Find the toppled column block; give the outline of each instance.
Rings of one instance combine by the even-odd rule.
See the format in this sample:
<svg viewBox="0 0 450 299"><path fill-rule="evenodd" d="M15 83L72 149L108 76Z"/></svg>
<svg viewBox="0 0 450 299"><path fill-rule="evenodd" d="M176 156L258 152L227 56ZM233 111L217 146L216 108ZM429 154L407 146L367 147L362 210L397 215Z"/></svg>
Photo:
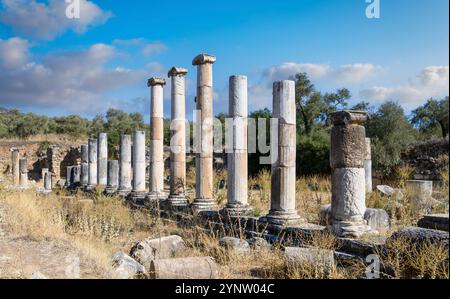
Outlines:
<svg viewBox="0 0 450 299"><path fill-rule="evenodd" d="M140 264L129 256L124 253L120 252L113 255L112 260L112 265L115 271L116 275L118 279L131 279L138 278L142 277L146 275L146 270L144 266Z"/></svg>
<svg viewBox="0 0 450 299"><path fill-rule="evenodd" d="M422 228L438 230L449 232L449 214L433 214L431 215L426 215L418 222L418 226Z"/></svg>
<svg viewBox="0 0 450 299"><path fill-rule="evenodd" d="M218 279L218 267L213 258L211 257L189 257L187 258L177 258L171 259L153 260L151 263L149 272L152 279Z"/></svg>
<svg viewBox="0 0 450 299"><path fill-rule="evenodd" d="M147 239L139 242L132 247L130 254L132 258L133 258L148 268L151 261L157 259L172 258L186 249L186 246L183 239L179 236L174 235L172 236L165 237L154 239Z"/></svg>

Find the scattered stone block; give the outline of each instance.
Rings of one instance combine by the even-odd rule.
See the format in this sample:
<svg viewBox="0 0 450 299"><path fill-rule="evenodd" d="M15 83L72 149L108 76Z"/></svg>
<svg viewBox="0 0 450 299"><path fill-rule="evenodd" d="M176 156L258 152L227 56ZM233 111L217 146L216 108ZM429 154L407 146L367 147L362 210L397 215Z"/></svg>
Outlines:
<svg viewBox="0 0 450 299"><path fill-rule="evenodd" d="M393 234L386 242L388 244L393 241L401 238L402 239L418 246L424 245L428 243L430 244L441 245L445 247L448 251L449 243L449 232L442 231L417 227L407 227L402 229L401 229Z"/></svg>
<svg viewBox="0 0 450 299"><path fill-rule="evenodd" d="M271 250L272 246L272 245L263 238L257 237L253 237L247 240L247 241L251 248L254 250L258 251Z"/></svg>
<svg viewBox="0 0 450 299"><path fill-rule="evenodd" d="M152 260L159 259L164 259L171 258L175 256L186 249L185 241L179 236L174 235L155 239L147 239L139 242L135 244L132 248L130 252L130 256L143 265L148 268L149 268Z"/></svg>
<svg viewBox="0 0 450 299"><path fill-rule="evenodd" d="M285 260L288 266L294 267L298 266L302 267L304 266L306 267L311 266L317 269L322 273L328 276L332 271L335 265L334 262L334 252L331 250L327 250L315 248L288 247L286 246L284 253Z"/></svg>
<svg viewBox="0 0 450 299"><path fill-rule="evenodd" d="M368 208L365 213L364 218L372 229L377 231L381 233L384 233L388 231L390 227L390 218L387 212L383 209L376 209Z"/></svg>
<svg viewBox="0 0 450 299"><path fill-rule="evenodd" d="M422 218L418 223L418 226L422 228L440 230L449 232L449 214L433 214L431 215L427 215Z"/></svg>
<svg viewBox="0 0 450 299"><path fill-rule="evenodd" d="M250 251L250 247L249 243L245 240L240 239L232 237L225 237L219 240L219 245L231 251L236 254L244 254L249 252Z"/></svg>
<svg viewBox="0 0 450 299"><path fill-rule="evenodd" d="M388 231L390 227L390 218L388 214L385 210L381 209L377 209L367 208L364 215L364 219L372 230L380 232L380 233ZM331 220L331 205L326 205L321 208L319 215L319 221L321 225L328 225Z"/></svg>
<svg viewBox="0 0 450 299"><path fill-rule="evenodd" d="M120 252L113 255L112 260L112 265L115 271L117 278L122 279L129 279L138 278L144 276L146 272L146 270L144 266L140 264L129 256L124 253Z"/></svg>
<svg viewBox="0 0 450 299"><path fill-rule="evenodd" d="M149 274L151 279L218 279L218 267L213 258L211 257L189 257L187 258L180 258L168 259L154 260L151 262Z"/></svg>

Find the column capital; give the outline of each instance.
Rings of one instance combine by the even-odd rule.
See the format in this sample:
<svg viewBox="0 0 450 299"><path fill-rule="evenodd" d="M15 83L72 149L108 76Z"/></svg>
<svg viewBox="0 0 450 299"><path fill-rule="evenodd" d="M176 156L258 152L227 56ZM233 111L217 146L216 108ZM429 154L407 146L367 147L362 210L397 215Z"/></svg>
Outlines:
<svg viewBox="0 0 450 299"><path fill-rule="evenodd" d="M195 65L200 65L208 63L212 64L216 62L216 57L212 55L201 53L203 54L200 54L194 58L192 64Z"/></svg>
<svg viewBox="0 0 450 299"><path fill-rule="evenodd" d="M162 85L162 86L166 84L166 83L165 79L161 78L153 77L148 80L147 84L150 88L150 86Z"/></svg>
<svg viewBox="0 0 450 299"><path fill-rule="evenodd" d="M168 77L181 76L185 76L188 72L188 70L184 68L178 67L173 67L169 70L168 75Z"/></svg>
<svg viewBox="0 0 450 299"><path fill-rule="evenodd" d="M361 111L349 110L346 110L342 111L336 112L330 115L330 118L331 124L336 125L360 124L362 124L368 120L368 116L367 112Z"/></svg>

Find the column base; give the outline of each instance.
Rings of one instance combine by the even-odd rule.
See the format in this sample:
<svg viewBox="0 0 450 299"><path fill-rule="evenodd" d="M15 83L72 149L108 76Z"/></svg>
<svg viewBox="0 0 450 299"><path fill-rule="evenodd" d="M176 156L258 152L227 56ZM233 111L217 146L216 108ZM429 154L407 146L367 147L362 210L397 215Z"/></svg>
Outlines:
<svg viewBox="0 0 450 299"><path fill-rule="evenodd" d="M84 191L87 192L92 192L96 190L97 186L95 185L87 185L86 187L85 185Z"/></svg>
<svg viewBox="0 0 450 299"><path fill-rule="evenodd" d="M129 201L133 204L139 206L144 206L145 204L147 193L145 192L140 192L132 191L132 192L128 194L127 199Z"/></svg>
<svg viewBox="0 0 450 299"><path fill-rule="evenodd" d="M371 229L369 225L364 221L353 222L347 221L333 221L332 219L332 223L326 228L338 237L347 238L352 238L357 239L363 237L364 235L371 234L377 235L379 233L376 231Z"/></svg>
<svg viewBox="0 0 450 299"><path fill-rule="evenodd" d="M112 196L114 195L118 192L118 188L116 187L106 187L104 191L104 194L108 196Z"/></svg>
<svg viewBox="0 0 450 299"><path fill-rule="evenodd" d="M151 201L158 200L167 200L168 197L166 193L158 192L151 192L146 194L146 199Z"/></svg>
<svg viewBox="0 0 450 299"><path fill-rule="evenodd" d="M193 203L191 205L191 210L196 213L204 211L214 210L216 208L216 204L214 199L208 199L203 198L199 199L195 199Z"/></svg>
<svg viewBox="0 0 450 299"><path fill-rule="evenodd" d="M131 189L129 189L119 190L121 189L117 190L117 192L116 192L118 196L125 198L129 196L131 192Z"/></svg>
<svg viewBox="0 0 450 299"><path fill-rule="evenodd" d="M278 226L287 226L294 225L298 224L302 222L302 218L296 213L298 212L293 212L275 211L271 210L267 216L260 218L260 222Z"/></svg>
<svg viewBox="0 0 450 299"><path fill-rule="evenodd" d="M219 212L224 216L235 217L242 216L246 216L252 213L253 209L248 206L249 205L233 204L227 204L227 206Z"/></svg>
<svg viewBox="0 0 450 299"><path fill-rule="evenodd" d="M185 208L188 206L188 202L185 196L183 195L170 195L168 198L167 202L170 207L173 208Z"/></svg>

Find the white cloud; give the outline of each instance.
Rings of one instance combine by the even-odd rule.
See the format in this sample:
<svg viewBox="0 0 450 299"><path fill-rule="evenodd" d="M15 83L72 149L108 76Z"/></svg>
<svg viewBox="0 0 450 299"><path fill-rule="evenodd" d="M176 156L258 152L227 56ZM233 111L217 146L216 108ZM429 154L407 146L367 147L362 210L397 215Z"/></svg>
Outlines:
<svg viewBox="0 0 450 299"><path fill-rule="evenodd" d="M262 72L264 77L271 82L273 81L284 80L288 79L298 73L305 72L312 80L323 79L341 83L355 83L363 81L374 75L381 70L381 67L370 64L350 64L344 65L338 68L333 68L329 65L323 64L301 64L290 62L266 69Z"/></svg>
<svg viewBox="0 0 450 299"><path fill-rule="evenodd" d="M29 55L28 51L29 45L28 41L20 38L10 38L12 39L4 40L0 39L0 69L6 69L10 70L24 65L27 60Z"/></svg>
<svg viewBox="0 0 450 299"><path fill-rule="evenodd" d="M82 34L87 31L90 27L103 24L112 16L111 12L104 11L97 5L91 1L87 0L80 0L80 19L70 19L66 17L66 9L68 4L62 0L50 0L46 3L33 0L2 0L3 7L3 11L0 11L0 21L5 24L11 27L15 33L29 37L45 40L51 40L69 30L78 34Z"/></svg>
<svg viewBox="0 0 450 299"><path fill-rule="evenodd" d="M449 94L449 66L430 66L423 69L417 77L420 80L412 80L407 84L399 86L390 87L378 86L374 86L360 91L360 95L362 99L377 103L381 103L388 100L394 100L398 102L408 109L412 109L426 100L431 97L442 97Z"/></svg>
<svg viewBox="0 0 450 299"><path fill-rule="evenodd" d="M101 44L95 44L82 51L68 52L45 56L41 62L34 62L30 56L28 43L21 39L14 38L7 40L0 40L0 94L0 105L21 106L30 106L34 107L64 109L65 111L91 113L102 112L108 108L103 105L107 99L107 94L125 88L139 84L144 86L149 73L149 69L134 70L121 67L107 67L117 55L117 49L111 45ZM19 54L13 55L14 59L8 60L14 50L20 48Z"/></svg>

